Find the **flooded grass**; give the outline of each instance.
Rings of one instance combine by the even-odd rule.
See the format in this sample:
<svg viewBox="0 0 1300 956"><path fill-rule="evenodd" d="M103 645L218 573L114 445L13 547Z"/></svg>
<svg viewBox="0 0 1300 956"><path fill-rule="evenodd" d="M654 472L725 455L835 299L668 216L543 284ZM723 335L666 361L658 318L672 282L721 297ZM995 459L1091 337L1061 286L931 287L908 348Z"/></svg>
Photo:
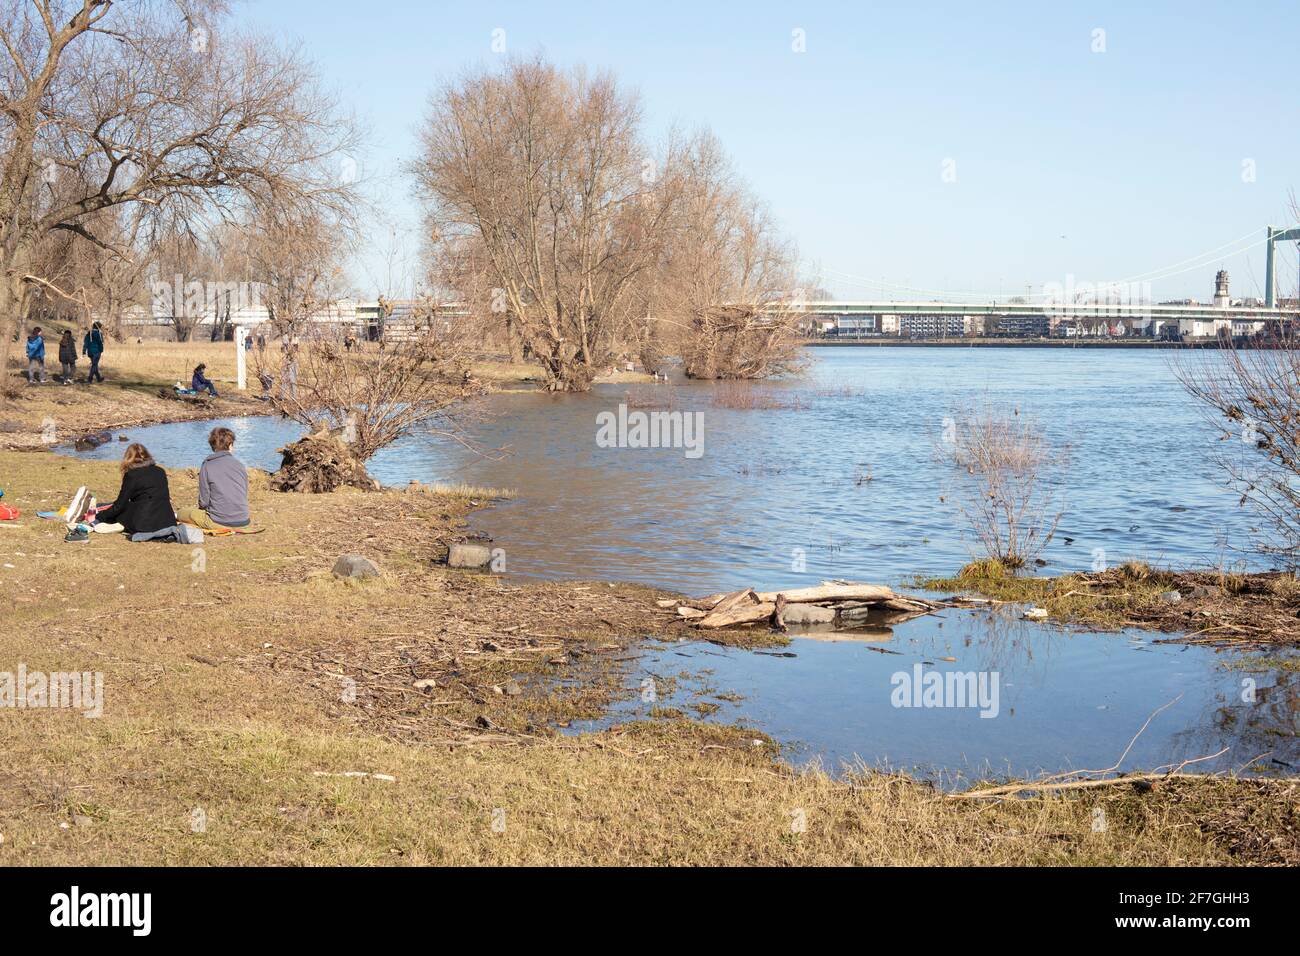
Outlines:
<svg viewBox="0 0 1300 956"><path fill-rule="evenodd" d="M800 411L808 409L808 403L803 395L759 382L731 381L721 381L709 391L709 402L716 408L739 410L769 410Z"/></svg>
<svg viewBox="0 0 1300 956"><path fill-rule="evenodd" d="M985 559L966 565L953 577L918 578L914 584L929 591L977 594L997 601L1037 606L1046 610L1052 620L1110 630L1133 626L1182 634L1176 640L1186 642L1300 645L1300 592L1292 575L1282 572L1232 573L1221 571L1177 571L1156 569L1144 562L1130 561L1107 571L1074 573L1055 577L1036 577L1017 573L997 561Z"/></svg>
<svg viewBox="0 0 1300 956"><path fill-rule="evenodd" d="M467 483L456 483L436 482L426 487L428 492L439 496L486 501L497 500L508 500L516 497L516 492L511 489L486 487Z"/></svg>

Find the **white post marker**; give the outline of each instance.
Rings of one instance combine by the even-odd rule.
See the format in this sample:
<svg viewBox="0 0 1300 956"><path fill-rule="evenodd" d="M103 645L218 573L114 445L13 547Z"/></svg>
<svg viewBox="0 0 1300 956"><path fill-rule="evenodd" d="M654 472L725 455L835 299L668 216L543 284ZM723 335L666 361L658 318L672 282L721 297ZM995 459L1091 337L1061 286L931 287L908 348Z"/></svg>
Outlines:
<svg viewBox="0 0 1300 956"><path fill-rule="evenodd" d="M236 325L234 339L237 351L237 385L239 390L246 390L247 386L246 341L249 332L243 325Z"/></svg>

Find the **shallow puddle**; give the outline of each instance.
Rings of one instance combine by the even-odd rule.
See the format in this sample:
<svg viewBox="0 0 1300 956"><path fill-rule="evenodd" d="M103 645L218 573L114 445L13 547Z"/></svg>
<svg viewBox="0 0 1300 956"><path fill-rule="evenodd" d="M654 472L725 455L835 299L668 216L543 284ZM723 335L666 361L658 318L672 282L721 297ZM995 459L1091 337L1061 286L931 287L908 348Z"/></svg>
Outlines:
<svg viewBox="0 0 1300 956"><path fill-rule="evenodd" d="M701 642L651 645L628 678L629 698L614 705L604 720L574 724L570 732L596 729L676 709L690 717L753 726L780 741L794 764L817 762L833 772L858 763L918 772L951 787L975 779L1112 767L1152 712L1168 703L1133 744L1120 769L1151 769L1226 751L1186 769L1210 772L1245 768L1246 773L1293 774L1300 765L1297 673L1270 667L1237 668L1249 658L1201 647L1153 643L1162 636L1139 632L1096 634L1022 621L1003 610L986 609L918 618L896 627L794 637L788 647L750 652Z"/></svg>

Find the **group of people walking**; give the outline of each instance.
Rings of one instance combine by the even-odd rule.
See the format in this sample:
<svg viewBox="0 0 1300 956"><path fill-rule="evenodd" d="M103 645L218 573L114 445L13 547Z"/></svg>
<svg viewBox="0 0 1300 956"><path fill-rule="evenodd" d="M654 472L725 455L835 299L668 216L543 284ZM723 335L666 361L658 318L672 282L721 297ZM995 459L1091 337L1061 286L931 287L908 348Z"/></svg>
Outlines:
<svg viewBox="0 0 1300 956"><path fill-rule="evenodd" d="M25 344L28 363L27 375L29 384L45 383L47 379L45 369L46 348L42 330L39 326L32 329ZM82 354L91 362L86 380L88 384L104 381L99 366L104 350L103 333L99 322L94 322L84 336L82 344ZM65 385L74 384L78 354L76 344L71 330L64 330L58 344L58 357L61 367L61 375L57 377Z"/></svg>
<svg viewBox="0 0 1300 956"><path fill-rule="evenodd" d="M210 531L244 528L250 524L247 468L233 453L235 435L228 427L216 427L209 433L208 442L212 452L202 463L199 474L198 504L174 511L165 470L156 464L146 447L138 442L128 445L121 464L122 485L114 504L97 514L92 529L98 532L125 532L134 538L164 532L182 523Z"/></svg>

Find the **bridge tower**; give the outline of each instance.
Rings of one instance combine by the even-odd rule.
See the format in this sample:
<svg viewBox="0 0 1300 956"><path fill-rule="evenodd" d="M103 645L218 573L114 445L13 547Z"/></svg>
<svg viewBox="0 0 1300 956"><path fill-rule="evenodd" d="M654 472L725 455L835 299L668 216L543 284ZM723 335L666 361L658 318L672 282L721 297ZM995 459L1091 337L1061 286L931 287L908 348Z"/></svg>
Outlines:
<svg viewBox="0 0 1300 956"><path fill-rule="evenodd" d="M1270 225L1267 230L1266 275L1265 301L1266 307L1271 308L1275 307L1276 293L1275 267L1274 263L1275 251L1275 243L1279 241L1300 241L1300 227L1288 229L1277 229Z"/></svg>

